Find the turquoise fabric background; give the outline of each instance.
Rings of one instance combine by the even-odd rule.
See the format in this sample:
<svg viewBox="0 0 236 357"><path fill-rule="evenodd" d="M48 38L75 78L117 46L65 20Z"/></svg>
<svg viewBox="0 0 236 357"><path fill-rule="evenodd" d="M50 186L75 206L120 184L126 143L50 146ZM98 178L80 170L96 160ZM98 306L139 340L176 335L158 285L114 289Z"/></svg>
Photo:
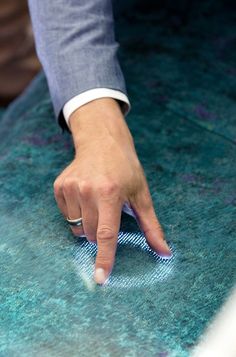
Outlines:
<svg viewBox="0 0 236 357"><path fill-rule="evenodd" d="M26 92L7 109L0 118L0 230L1 234L0 249L1 280L0 291L0 357L30 356L112 356L182 357L189 356L192 348L228 295L235 282L236 245L235 241L236 203L236 66L236 25L233 12L223 10L218 3L205 5L200 8L194 3L183 18L181 12L174 9L162 10L137 1L132 14L128 5L120 10L117 21L117 32L121 45L120 57L127 81L132 108L127 120L134 137L139 156L144 166L157 212L174 253L172 261L162 261L149 251L133 219L127 216L123 216L116 263L111 280L106 287L95 287L91 279L92 267L97 247L73 236L57 208L53 195L53 182L59 173L73 159L73 147L70 135L62 132L55 122L45 79L42 73Z"/></svg>

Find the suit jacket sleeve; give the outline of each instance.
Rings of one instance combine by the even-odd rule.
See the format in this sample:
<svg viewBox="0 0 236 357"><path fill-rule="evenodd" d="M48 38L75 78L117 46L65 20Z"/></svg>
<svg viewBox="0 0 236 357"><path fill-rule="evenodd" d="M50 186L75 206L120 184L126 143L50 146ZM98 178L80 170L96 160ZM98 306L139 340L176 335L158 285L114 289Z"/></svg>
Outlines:
<svg viewBox="0 0 236 357"><path fill-rule="evenodd" d="M117 57L118 44L115 40L114 31L114 24L112 8L112 0L29 0L29 5L36 43L36 49L46 75L53 104L56 116L59 120L59 123L63 129L67 128L66 124L63 117L62 108L69 100L79 94L91 89L98 88L108 88L120 91L127 94L123 75Z"/></svg>

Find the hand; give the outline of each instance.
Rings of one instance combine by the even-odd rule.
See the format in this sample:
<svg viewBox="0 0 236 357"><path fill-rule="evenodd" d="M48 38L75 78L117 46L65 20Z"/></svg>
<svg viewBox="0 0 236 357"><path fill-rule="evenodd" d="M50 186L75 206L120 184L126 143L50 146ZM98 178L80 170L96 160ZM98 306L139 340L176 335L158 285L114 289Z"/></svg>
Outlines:
<svg viewBox="0 0 236 357"><path fill-rule="evenodd" d="M70 125L75 147L75 158L71 163L59 176L55 181L54 186L55 197L59 208L64 216L73 219L83 217L83 227L71 227L75 235L85 235L89 241L97 243L98 247L95 266L95 281L100 284L104 283L111 272L114 262L121 217L122 206L126 203L132 208L135 213L140 228L143 232L150 247L161 256L170 258L171 252L164 239L164 235L155 213L151 197L143 170L137 156L132 137L120 110L118 103L114 99L104 98L90 102L78 109L70 118Z"/></svg>

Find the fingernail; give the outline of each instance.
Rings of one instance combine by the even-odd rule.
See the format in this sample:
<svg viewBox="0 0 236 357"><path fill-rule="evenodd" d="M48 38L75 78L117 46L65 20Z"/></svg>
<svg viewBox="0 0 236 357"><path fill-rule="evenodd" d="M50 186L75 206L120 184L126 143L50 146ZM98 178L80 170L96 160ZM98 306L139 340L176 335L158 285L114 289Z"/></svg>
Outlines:
<svg viewBox="0 0 236 357"><path fill-rule="evenodd" d="M166 259L170 259L174 256L173 255L170 251L170 254L158 254L161 258Z"/></svg>
<svg viewBox="0 0 236 357"><path fill-rule="evenodd" d="M98 267L95 271L95 280L97 284L104 284L106 282L107 278L106 274L104 270L105 269L99 268Z"/></svg>
<svg viewBox="0 0 236 357"><path fill-rule="evenodd" d="M167 243L166 241L162 242L165 244L163 244L165 247L165 251L160 252L159 255L161 257L165 259L169 259L172 258L173 254L170 249L170 248Z"/></svg>

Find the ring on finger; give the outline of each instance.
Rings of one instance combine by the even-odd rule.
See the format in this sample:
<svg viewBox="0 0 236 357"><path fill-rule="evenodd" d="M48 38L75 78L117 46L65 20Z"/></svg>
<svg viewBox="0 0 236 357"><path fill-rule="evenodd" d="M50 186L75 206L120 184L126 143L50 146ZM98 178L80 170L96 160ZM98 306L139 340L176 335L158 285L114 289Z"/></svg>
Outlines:
<svg viewBox="0 0 236 357"><path fill-rule="evenodd" d="M82 217L75 219L71 219L67 217L66 219L70 226L75 227L81 227L83 223L82 222Z"/></svg>

